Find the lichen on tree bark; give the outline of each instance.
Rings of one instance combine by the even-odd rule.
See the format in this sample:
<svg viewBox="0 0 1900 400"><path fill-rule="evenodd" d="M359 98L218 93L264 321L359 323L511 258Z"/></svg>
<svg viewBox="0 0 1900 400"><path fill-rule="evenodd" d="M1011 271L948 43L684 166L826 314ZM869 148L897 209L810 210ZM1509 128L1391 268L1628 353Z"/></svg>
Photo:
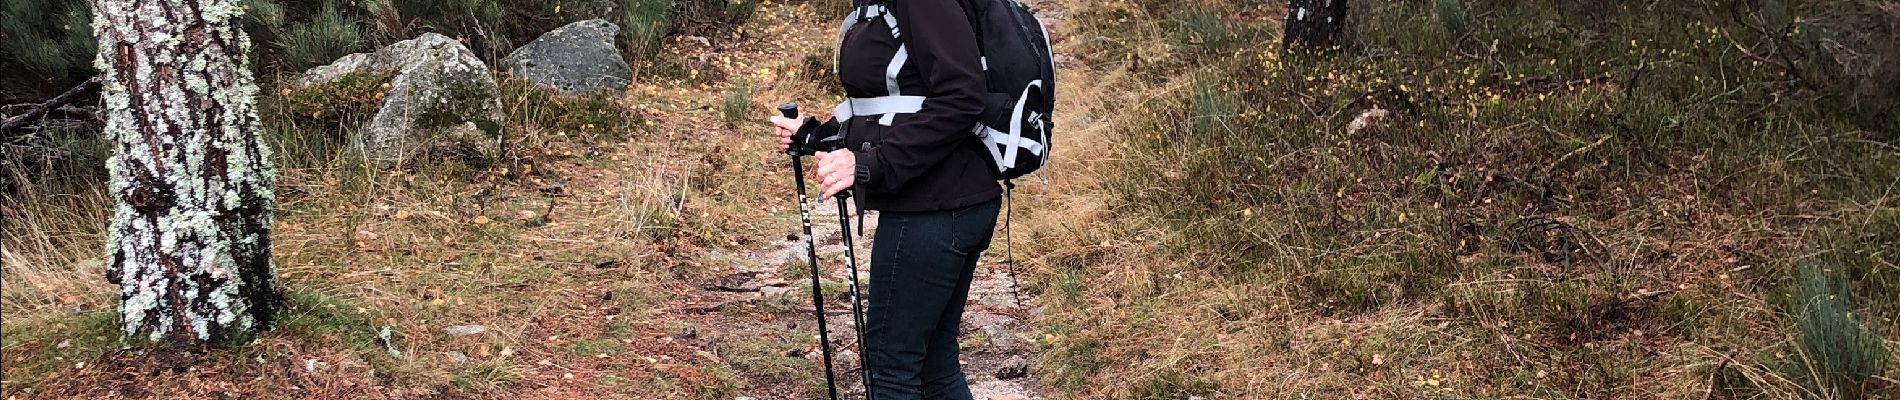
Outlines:
<svg viewBox="0 0 1900 400"><path fill-rule="evenodd" d="M120 326L125 337L196 347L267 328L283 305L270 252L274 177L269 150L262 141L254 103L258 91L247 60L250 40L236 23L244 10L240 0L94 0L92 4L106 119L105 135L115 148L108 164L115 210L109 227L107 279L121 285Z"/></svg>

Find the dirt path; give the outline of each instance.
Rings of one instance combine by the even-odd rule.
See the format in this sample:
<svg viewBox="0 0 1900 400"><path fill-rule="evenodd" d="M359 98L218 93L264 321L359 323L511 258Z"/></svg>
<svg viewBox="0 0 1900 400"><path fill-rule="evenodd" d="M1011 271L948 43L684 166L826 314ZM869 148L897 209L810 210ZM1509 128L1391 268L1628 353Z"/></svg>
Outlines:
<svg viewBox="0 0 1900 400"><path fill-rule="evenodd" d="M764 228L774 240L750 245L713 248L701 256L710 269L684 285L688 292L675 294L655 319L677 321L687 326L673 335L694 349L730 364L744 383L740 398L775 399L823 398L822 356L817 347L816 320L812 308L806 255L788 175L773 172L771 185L788 199L770 211L778 223ZM1001 236L979 267L962 326L963 364L977 399L1013 400L1040 399L1031 365L1036 356L1027 298L1018 298L1004 262ZM862 396L857 357L858 340L846 290L849 273L844 257L846 235L839 229L837 203L826 201L812 204L812 222L827 294L824 305L839 389L848 399ZM788 41L830 41L830 27L773 26L764 29L779 34ZM745 60L769 70L788 70L796 60L773 61L763 55L737 50L720 55ZM856 238L860 281L868 284L871 236ZM1059 8L1052 0L1035 3L1047 18L1060 18ZM862 220L867 233L875 234L878 219L874 212ZM773 168L790 169L783 157L772 158ZM703 116L682 124L707 123ZM778 95L770 87L761 96Z"/></svg>
<svg viewBox="0 0 1900 400"><path fill-rule="evenodd" d="M722 343L750 338L773 331L803 338L812 338L817 328L809 300L809 279L797 271L807 265L802 238L779 240L727 256L735 260L716 277L702 283L701 293L678 297L668 317L692 322L702 350L717 352ZM1025 309L1017 306L1007 274L995 262L987 260L980 267L964 319L963 361L977 399L1039 399L1027 369L1034 349L1026 333ZM848 295L842 290L850 274L843 257L845 237L836 222L837 208L828 203L813 210L814 231L827 292L825 307L840 390L852 396L862 395L856 355L857 343ZM813 394L811 387L776 376L747 376L747 396L759 398L799 398ZM823 359L814 340L793 351L816 372ZM869 282L869 239L865 237L858 240L860 280ZM869 231L876 231L876 215L864 219Z"/></svg>

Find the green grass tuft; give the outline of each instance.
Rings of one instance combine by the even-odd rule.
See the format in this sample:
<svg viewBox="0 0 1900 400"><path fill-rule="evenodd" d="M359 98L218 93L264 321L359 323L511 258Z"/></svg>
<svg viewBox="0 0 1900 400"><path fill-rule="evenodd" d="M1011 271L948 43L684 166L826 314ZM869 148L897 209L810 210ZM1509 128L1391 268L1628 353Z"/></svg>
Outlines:
<svg viewBox="0 0 1900 400"><path fill-rule="evenodd" d="M1870 315L1856 310L1852 290L1838 271L1814 265L1799 268L1796 280L1796 320L1799 333L1799 347L1805 361L1802 365L1815 392L1824 394L1827 398L1851 400L1874 397L1870 389L1882 384L1876 379L1884 372L1888 358L1887 349L1879 331L1868 326Z"/></svg>

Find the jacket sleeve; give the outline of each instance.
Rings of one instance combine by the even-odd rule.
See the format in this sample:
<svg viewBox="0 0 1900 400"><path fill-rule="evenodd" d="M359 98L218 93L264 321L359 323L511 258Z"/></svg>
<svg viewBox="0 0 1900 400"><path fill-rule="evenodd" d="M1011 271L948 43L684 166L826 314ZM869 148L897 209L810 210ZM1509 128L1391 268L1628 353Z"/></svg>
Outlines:
<svg viewBox="0 0 1900 400"><path fill-rule="evenodd" d="M890 2L890 8L898 22L902 41L908 50L910 65L917 70L928 88L925 101L917 113L898 116L876 148L857 154L856 185L866 190L882 193L896 192L956 151L968 151L965 142L974 136L969 129L976 124L984 107L982 100L986 79L981 71L976 36L960 0L910 0Z"/></svg>

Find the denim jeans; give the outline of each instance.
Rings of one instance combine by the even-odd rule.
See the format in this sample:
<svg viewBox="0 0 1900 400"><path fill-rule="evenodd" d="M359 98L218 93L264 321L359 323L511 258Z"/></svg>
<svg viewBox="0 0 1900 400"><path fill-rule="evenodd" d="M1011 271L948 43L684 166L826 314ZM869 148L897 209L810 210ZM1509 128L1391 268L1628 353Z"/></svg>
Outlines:
<svg viewBox="0 0 1900 400"><path fill-rule="evenodd" d="M973 398L958 360L960 322L978 260L991 241L1001 203L1001 198L956 210L911 213L885 212L879 215L879 225L873 243L865 349L873 381L870 390L875 400L949 399L968 400Z"/></svg>

